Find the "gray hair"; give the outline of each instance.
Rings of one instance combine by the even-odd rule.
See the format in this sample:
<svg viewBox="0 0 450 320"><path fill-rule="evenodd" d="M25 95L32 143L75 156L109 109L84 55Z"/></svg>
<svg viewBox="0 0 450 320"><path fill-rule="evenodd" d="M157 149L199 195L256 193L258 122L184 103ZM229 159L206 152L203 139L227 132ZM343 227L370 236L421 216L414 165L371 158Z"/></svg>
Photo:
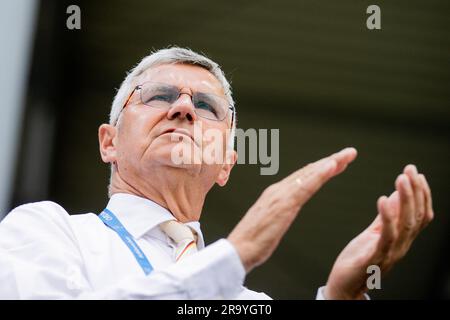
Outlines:
<svg viewBox="0 0 450 320"><path fill-rule="evenodd" d="M232 126L228 146L232 150L234 147L235 134L236 124L236 112L234 106L234 101L232 96L231 87L219 65L215 62L203 55L195 52L187 48L173 47L158 50L152 52L141 60L127 75L117 92L112 104L109 121L111 125L116 125L118 121L123 107L129 95L136 85L138 85L137 81L140 75L150 68L165 64L189 64L199 66L207 70L215 76L222 86L227 100L233 108L233 112L231 116L234 120Z"/></svg>

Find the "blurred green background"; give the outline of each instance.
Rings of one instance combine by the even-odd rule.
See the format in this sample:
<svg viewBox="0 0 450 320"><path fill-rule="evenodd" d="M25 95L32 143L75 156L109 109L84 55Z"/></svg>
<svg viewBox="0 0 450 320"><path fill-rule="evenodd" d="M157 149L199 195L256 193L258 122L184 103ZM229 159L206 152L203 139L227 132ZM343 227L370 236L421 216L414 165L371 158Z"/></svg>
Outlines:
<svg viewBox="0 0 450 320"><path fill-rule="evenodd" d="M380 195L392 193L395 178L406 164L413 163L428 177L434 196L435 220L419 237L408 255L382 282L382 289L369 293L373 298L394 299L450 298L449 254L450 250L449 187L450 167L450 1L338 1L229 1L121 1L40 1L31 68L28 84L19 160L16 170L12 207L22 203L46 199L56 201L73 213L100 212L107 202L108 166L102 163L98 152L97 127L107 121L112 99L126 72L151 50L173 45L184 46L206 54L221 65L232 83L240 128L280 128L280 170L276 176L260 176L260 165L237 165L226 188L215 187L209 194L201 222L208 243L226 236L254 202L264 188L304 165L346 146L355 146L360 156L346 173L329 183L307 204L271 259L248 275L246 285L251 289L264 292L277 299L313 299L318 287L324 285L334 260L344 245L366 227L376 215L376 200ZM382 30L369 31L366 27L366 7L374 3L381 7ZM72 3L81 7L81 30L68 30L66 9Z"/></svg>

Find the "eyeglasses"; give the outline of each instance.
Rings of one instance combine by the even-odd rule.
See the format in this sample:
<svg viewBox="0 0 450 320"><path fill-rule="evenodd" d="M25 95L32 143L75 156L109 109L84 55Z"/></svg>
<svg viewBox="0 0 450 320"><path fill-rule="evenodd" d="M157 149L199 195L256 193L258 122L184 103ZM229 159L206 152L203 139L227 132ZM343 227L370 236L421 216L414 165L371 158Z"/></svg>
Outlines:
<svg viewBox="0 0 450 320"><path fill-rule="evenodd" d="M226 99L210 93L196 92L192 93L192 94L184 92L178 87L164 83L154 82L149 81L137 86L133 90L123 106L122 110L127 106L134 92L135 91L139 90L141 100L144 105L160 109L170 109L182 94L188 94L195 108L195 113L200 117L211 120L217 121L221 121L225 119L229 111L234 109ZM231 124L234 120L233 118Z"/></svg>

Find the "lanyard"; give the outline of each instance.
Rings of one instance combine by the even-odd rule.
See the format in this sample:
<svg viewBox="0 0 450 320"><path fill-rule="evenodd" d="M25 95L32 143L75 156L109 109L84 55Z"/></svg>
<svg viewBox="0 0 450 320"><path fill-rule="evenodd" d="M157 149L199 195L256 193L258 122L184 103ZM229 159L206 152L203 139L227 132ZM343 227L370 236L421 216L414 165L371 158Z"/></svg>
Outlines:
<svg viewBox="0 0 450 320"><path fill-rule="evenodd" d="M115 215L109 210L105 208L102 213L99 214L99 218L103 221L104 224L113 230L119 235L122 240L128 247L143 270L146 275L148 275L154 269L150 263L143 252L130 234Z"/></svg>

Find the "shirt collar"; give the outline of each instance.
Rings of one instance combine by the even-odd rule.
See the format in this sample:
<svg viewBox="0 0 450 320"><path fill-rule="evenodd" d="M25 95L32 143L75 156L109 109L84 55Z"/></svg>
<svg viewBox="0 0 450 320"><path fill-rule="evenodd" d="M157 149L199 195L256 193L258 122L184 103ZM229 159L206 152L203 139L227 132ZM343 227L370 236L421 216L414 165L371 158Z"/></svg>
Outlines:
<svg viewBox="0 0 450 320"><path fill-rule="evenodd" d="M139 239L146 234L150 233L160 239L166 239L166 235L157 227L163 222L171 220L175 220L174 216L165 208L151 200L134 195L122 193L117 193L112 195L108 203L107 208L114 213L114 214L128 231L135 239ZM204 242L203 235L200 228L200 223L197 221L191 221L184 224L194 229L198 235L197 247L201 250L204 246Z"/></svg>

